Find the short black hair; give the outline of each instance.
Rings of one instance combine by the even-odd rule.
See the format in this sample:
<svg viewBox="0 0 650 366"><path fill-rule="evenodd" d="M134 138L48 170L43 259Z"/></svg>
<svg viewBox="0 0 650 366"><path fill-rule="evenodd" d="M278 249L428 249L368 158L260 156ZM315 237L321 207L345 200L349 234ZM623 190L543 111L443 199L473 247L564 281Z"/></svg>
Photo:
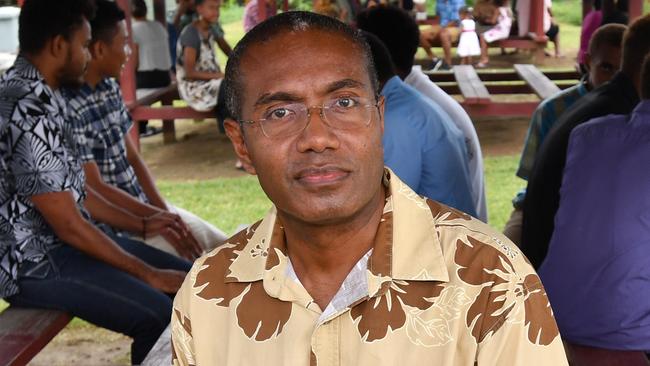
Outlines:
<svg viewBox="0 0 650 366"><path fill-rule="evenodd" d="M627 28L627 26L620 24L608 24L600 27L594 32L589 42L588 51L592 56L603 46L606 45L613 47L621 48L624 34Z"/></svg>
<svg viewBox="0 0 650 366"><path fill-rule="evenodd" d="M411 70L418 47L420 34L418 26L414 19L405 11L395 6L386 6L380 5L361 12L357 17L356 22L358 28L373 34L377 36L385 45L389 51L396 68L399 72L408 74Z"/></svg>
<svg viewBox="0 0 650 366"><path fill-rule="evenodd" d="M262 22L246 33L237 45L228 59L225 71L225 75L220 92L225 93L224 97L229 115L236 120L241 120L241 106L243 90L243 82L240 68L242 59L253 45L260 43L268 42L277 35L292 31L298 32L312 30L316 30L338 35L348 40L360 50L369 76L373 93L377 95L377 79L370 49L363 36L359 33L340 21L330 17L314 13L301 11L291 11L278 14Z"/></svg>
<svg viewBox="0 0 650 366"><path fill-rule="evenodd" d="M375 35L369 32L363 31L362 32L371 50L373 58L373 62L375 66L379 82L383 84L389 79L395 75L395 68L389 52L384 43Z"/></svg>
<svg viewBox="0 0 650 366"><path fill-rule="evenodd" d="M650 53L650 23L650 13L637 19L629 26L624 35L623 42L622 70L630 76L639 76L641 65L640 60L644 59L646 55Z"/></svg>
<svg viewBox="0 0 650 366"><path fill-rule="evenodd" d="M101 40L106 43L111 43L113 38L117 33L117 24L125 19L125 12L117 5L115 1L107 0L96 0L97 10L97 14L94 19L90 22L92 35L92 42L94 43Z"/></svg>
<svg viewBox="0 0 650 366"><path fill-rule="evenodd" d="M645 57L642 68L641 77L641 99L650 100L650 54Z"/></svg>
<svg viewBox="0 0 650 366"><path fill-rule="evenodd" d="M73 33L81 27L84 21L91 21L95 15L95 8L94 1L90 0L25 0L19 16L19 38L20 50L22 53L33 54L39 53L45 46L48 41L57 36L62 36L69 40Z"/></svg>
<svg viewBox="0 0 650 366"><path fill-rule="evenodd" d="M148 9L147 8L146 2L143 0L132 0L131 7L132 16L138 18L145 17L147 14Z"/></svg>

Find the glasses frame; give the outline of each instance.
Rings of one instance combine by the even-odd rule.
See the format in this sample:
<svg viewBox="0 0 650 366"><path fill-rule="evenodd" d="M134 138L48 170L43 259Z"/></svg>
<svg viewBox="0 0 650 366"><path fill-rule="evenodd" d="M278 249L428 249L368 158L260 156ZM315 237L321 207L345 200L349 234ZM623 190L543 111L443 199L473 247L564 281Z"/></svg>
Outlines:
<svg viewBox="0 0 650 366"><path fill-rule="evenodd" d="M342 129L332 126L325 116L324 110L332 108L331 106L325 106L325 101L320 105L309 106L303 105L307 114L307 120L303 128L284 136L293 136L302 133L309 125L311 121L312 111L314 109L318 109L322 121L329 127L338 130ZM271 136L265 131L263 122L269 120L269 118L259 118L261 119L239 120L239 124L243 127L244 124L253 125L257 123L265 136L270 139L276 139L284 135L277 135ZM381 102L380 96L374 96L374 103L371 103L360 105L361 108L370 108L374 107L378 109ZM365 127L369 126L372 119L372 114L364 125ZM290 103L293 104L302 104L300 103Z"/></svg>

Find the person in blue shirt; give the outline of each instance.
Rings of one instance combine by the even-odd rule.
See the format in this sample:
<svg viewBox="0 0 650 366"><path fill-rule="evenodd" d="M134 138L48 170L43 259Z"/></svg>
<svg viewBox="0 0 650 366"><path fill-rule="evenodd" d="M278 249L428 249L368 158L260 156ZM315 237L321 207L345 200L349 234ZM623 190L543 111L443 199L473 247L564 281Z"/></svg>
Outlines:
<svg viewBox="0 0 650 366"><path fill-rule="evenodd" d="M364 32L371 49L380 84L381 95L385 98L384 133L382 142L384 147L384 163L404 182L419 194L440 202L472 215L476 217L476 210L472 199L468 157L463 135L443 110L413 88L404 83L395 73L393 64L386 46L375 35Z"/></svg>

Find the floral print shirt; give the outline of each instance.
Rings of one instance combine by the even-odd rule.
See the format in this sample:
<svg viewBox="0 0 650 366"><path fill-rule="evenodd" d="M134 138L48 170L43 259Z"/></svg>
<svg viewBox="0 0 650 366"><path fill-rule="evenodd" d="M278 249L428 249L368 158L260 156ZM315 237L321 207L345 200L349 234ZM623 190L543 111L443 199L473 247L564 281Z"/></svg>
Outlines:
<svg viewBox="0 0 650 366"><path fill-rule="evenodd" d="M539 278L523 255L502 235L478 220L456 210L419 196L387 170L384 182L388 188L386 203L371 252L359 262L365 266L365 279L358 282L358 263L332 302L323 312L295 277L287 253L284 232L273 208L263 220L232 237L223 245L198 260L175 298L171 324L173 365L428 365L567 365L566 357L549 302ZM352 284L348 303L339 301L346 283Z"/></svg>

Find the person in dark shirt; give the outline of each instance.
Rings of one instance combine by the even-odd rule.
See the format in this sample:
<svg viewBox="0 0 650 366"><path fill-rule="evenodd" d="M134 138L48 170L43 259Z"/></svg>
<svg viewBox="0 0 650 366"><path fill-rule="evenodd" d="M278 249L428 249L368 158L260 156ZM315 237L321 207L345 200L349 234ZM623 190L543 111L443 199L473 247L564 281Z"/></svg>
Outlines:
<svg viewBox="0 0 650 366"><path fill-rule="evenodd" d="M545 257L554 227L554 218L559 205L559 190L561 185L569 136L575 127L591 119L610 114L629 114L639 101L641 61L650 51L650 14L636 20L627 30L623 39L623 52L621 69L610 82L587 94L561 116L541 146L528 182L526 197L523 208L522 249L535 268L539 267Z"/></svg>

